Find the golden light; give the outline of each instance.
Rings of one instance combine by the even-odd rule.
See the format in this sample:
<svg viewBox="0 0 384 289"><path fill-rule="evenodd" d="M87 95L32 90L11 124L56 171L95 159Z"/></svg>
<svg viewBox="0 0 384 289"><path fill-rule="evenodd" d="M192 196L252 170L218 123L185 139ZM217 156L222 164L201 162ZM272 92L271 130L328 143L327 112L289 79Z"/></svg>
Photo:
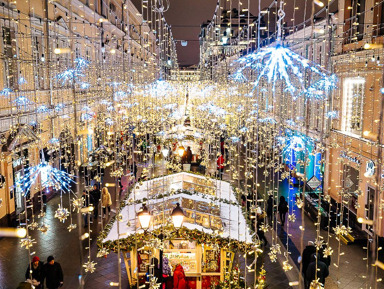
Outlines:
<svg viewBox="0 0 384 289"><path fill-rule="evenodd" d="M318 0L314 0L314 3L320 7L324 7L324 3L322 1Z"/></svg>
<svg viewBox="0 0 384 289"><path fill-rule="evenodd" d="M12 237L23 238L25 237L27 232L25 228L1 228L0 231L0 237Z"/></svg>
<svg viewBox="0 0 384 289"><path fill-rule="evenodd" d="M182 157L185 151L185 148L182 146L181 145L178 149L178 153L180 157Z"/></svg>
<svg viewBox="0 0 384 289"><path fill-rule="evenodd" d="M142 229L146 230L149 228L151 217L152 217L146 205L143 205L139 212L137 214Z"/></svg>
<svg viewBox="0 0 384 289"><path fill-rule="evenodd" d="M374 223L374 221L372 220L370 220L360 217L357 219L359 223L369 225L371 225L371 227Z"/></svg>

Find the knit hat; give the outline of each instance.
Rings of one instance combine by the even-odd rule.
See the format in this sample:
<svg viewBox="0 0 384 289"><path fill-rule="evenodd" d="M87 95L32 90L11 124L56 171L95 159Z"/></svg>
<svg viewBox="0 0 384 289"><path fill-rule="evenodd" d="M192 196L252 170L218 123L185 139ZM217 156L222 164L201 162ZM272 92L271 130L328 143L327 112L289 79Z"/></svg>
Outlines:
<svg viewBox="0 0 384 289"><path fill-rule="evenodd" d="M34 256L32 260L32 264L33 263L37 261L40 261L40 258L38 256Z"/></svg>
<svg viewBox="0 0 384 289"><path fill-rule="evenodd" d="M54 261L54 257L53 256L49 256L47 259L47 261L48 263L52 261L53 259Z"/></svg>

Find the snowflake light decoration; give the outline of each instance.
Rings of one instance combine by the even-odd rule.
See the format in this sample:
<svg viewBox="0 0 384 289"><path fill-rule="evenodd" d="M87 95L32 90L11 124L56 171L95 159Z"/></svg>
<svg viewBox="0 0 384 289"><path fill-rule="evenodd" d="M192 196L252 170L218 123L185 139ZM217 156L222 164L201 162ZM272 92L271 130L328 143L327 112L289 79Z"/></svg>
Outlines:
<svg viewBox="0 0 384 289"><path fill-rule="evenodd" d="M70 224L67 228L68 231L70 232L78 227L77 226L76 224Z"/></svg>
<svg viewBox="0 0 384 289"><path fill-rule="evenodd" d="M105 248L104 247L102 248L98 251L96 256L99 258L104 257L106 257L109 253L109 251Z"/></svg>
<svg viewBox="0 0 384 289"><path fill-rule="evenodd" d="M80 197L82 198L72 199L72 202L73 212L77 211L78 214L80 210L83 206L84 202L84 198Z"/></svg>
<svg viewBox="0 0 384 289"><path fill-rule="evenodd" d="M309 289L323 289L324 287L324 286L319 280L318 278L317 280L313 280L310 285Z"/></svg>
<svg viewBox="0 0 384 289"><path fill-rule="evenodd" d="M9 96L9 94L13 92L13 90L9 88L4 88L0 91L0 95L3 96Z"/></svg>
<svg viewBox="0 0 384 289"><path fill-rule="evenodd" d="M96 263L92 261L87 261L87 262L83 264L83 265L85 272L88 272L93 273L96 269L96 267L95 267L97 263Z"/></svg>
<svg viewBox="0 0 384 289"><path fill-rule="evenodd" d="M55 212L55 218L57 218L62 222L64 223L68 217L69 216L69 212L68 209L64 208L61 208L60 204L58 208Z"/></svg>
<svg viewBox="0 0 384 289"><path fill-rule="evenodd" d="M55 187L62 190L67 191L70 189L70 185L75 182L70 174L52 167L51 165L46 162L43 162L38 165L28 168L25 173L23 177L17 182L16 186L21 186L26 194L28 192L39 176L41 176L41 184L42 188Z"/></svg>
<svg viewBox="0 0 384 289"><path fill-rule="evenodd" d="M283 262L283 270L287 272L288 271L292 270L293 266L289 264L288 260L287 260Z"/></svg>
<svg viewBox="0 0 384 289"><path fill-rule="evenodd" d="M31 239L31 237L26 237L28 238L24 238L20 240L20 246L23 248L28 249L32 247L34 243L35 244L36 243L35 239Z"/></svg>
<svg viewBox="0 0 384 289"><path fill-rule="evenodd" d="M17 107L18 108L20 109L27 108L25 107L34 103L28 99L28 98L24 96L20 96L18 97L14 100L13 100L12 104L13 102Z"/></svg>
<svg viewBox="0 0 384 289"><path fill-rule="evenodd" d="M47 232L49 228L49 226L45 224L43 224L37 229L40 231L44 234L47 233Z"/></svg>
<svg viewBox="0 0 384 289"><path fill-rule="evenodd" d="M37 113L41 113L42 114L47 113L49 112L49 108L45 105L40 105L42 106L39 106L36 110Z"/></svg>
<svg viewBox="0 0 384 289"><path fill-rule="evenodd" d="M324 258L328 258L328 257L332 256L333 253L333 249L329 246L328 246L323 250L323 254Z"/></svg>
<svg viewBox="0 0 384 289"><path fill-rule="evenodd" d="M149 280L149 289L159 289L161 284L162 283L157 283L157 279L159 279L155 277L151 277Z"/></svg>

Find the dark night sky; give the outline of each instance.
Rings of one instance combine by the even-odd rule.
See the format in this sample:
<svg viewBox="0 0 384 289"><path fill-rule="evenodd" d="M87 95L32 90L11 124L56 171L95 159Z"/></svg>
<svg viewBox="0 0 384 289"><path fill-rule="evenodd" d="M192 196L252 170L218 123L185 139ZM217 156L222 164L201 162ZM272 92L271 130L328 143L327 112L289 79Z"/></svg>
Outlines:
<svg viewBox="0 0 384 289"><path fill-rule="evenodd" d="M199 62L199 45L198 36L200 32L200 25L207 20L211 20L218 0L170 0L170 8L165 14L166 21L171 25L174 38L176 40L187 40L189 44L185 47L182 47L178 41L177 46L177 52L180 66L186 66L196 64ZM307 14L306 19L310 18L310 12L312 0L292 0L286 0L285 10L286 14L285 19L289 24L293 16L294 1L299 8L300 9L296 10L295 24L302 23L304 16L304 6L306 1L307 1ZM258 15L258 8L259 0L249 0L250 6L250 12L254 15ZM274 0L261 0L261 9L268 7ZM245 8L248 0L242 0L243 6L241 7ZM233 7L237 7L237 0L232 0ZM141 10L137 4L141 0L134 0L135 5ZM327 3L327 0L322 1Z"/></svg>

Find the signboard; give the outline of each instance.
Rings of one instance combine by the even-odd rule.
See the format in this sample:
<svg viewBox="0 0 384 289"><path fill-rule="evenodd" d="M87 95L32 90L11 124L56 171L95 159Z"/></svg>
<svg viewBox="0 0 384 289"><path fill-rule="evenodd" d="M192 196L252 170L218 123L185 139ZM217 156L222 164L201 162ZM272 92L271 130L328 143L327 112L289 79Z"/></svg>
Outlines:
<svg viewBox="0 0 384 289"><path fill-rule="evenodd" d="M307 184L312 190L316 190L321 184L321 181L315 176L313 176L307 183Z"/></svg>

